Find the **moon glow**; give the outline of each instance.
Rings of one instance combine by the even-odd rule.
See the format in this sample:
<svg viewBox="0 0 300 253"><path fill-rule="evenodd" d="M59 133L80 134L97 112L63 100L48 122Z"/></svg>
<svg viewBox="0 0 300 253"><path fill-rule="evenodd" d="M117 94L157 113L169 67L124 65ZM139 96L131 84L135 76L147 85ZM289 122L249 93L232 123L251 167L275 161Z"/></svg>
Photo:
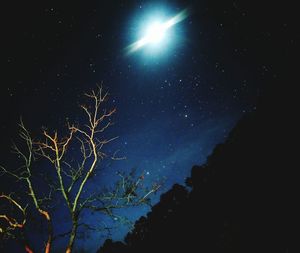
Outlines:
<svg viewBox="0 0 300 253"><path fill-rule="evenodd" d="M168 37L168 32L173 26L182 21L188 16L188 12L187 9L185 9L173 17L164 22L162 22L158 19L154 19L149 23L145 26L143 34L143 36L138 40L127 47L127 53L132 53L146 46L161 46L162 42Z"/></svg>

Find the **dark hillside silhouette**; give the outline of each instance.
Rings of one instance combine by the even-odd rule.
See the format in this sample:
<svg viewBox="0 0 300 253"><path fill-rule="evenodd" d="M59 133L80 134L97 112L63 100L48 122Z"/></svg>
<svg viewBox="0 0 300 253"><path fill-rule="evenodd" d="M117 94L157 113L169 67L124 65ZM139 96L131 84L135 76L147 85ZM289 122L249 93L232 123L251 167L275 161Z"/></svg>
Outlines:
<svg viewBox="0 0 300 253"><path fill-rule="evenodd" d="M282 118L280 113L272 114L272 101L266 98L258 103L258 109L244 116L231 132L226 142L217 146L205 164L201 166L193 166L190 177L186 181L187 186L192 188L190 192L184 186L174 185L172 189L162 195L160 201L146 217L142 217L136 222L134 230L126 236L124 243L107 240L97 253L109 253L162 252L163 248L169 252L206 252L224 252L228 253L247 252L288 252L289 224L288 187L288 169L285 161L287 148L284 144L284 135Z"/></svg>

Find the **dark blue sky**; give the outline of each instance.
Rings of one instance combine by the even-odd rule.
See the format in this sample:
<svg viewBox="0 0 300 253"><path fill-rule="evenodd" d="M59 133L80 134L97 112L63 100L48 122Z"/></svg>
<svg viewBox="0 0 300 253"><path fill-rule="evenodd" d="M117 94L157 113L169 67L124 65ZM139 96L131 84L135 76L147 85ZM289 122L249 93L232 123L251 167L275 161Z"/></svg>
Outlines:
<svg viewBox="0 0 300 253"><path fill-rule="evenodd" d="M285 42L279 41L271 46L270 42L278 36L274 31L280 30L283 35L288 28L284 20L279 20L275 23L262 22L265 5L258 11L255 6L229 1L218 3L209 1L140 1L105 3L98 1L89 1L89 3L55 4L40 3L34 6L29 6L24 3L17 7L7 4L5 8L7 25L4 30L5 56L2 57L5 63L0 90L0 122L2 143L1 148L1 163L13 165L13 160L8 156L10 141L16 137L16 124L21 114L26 125L36 134L43 126L59 130L67 118L83 123L83 119L77 107L83 93L94 88L96 83L102 83L110 92L110 104L117 107L117 113L114 118L115 124L108 133L120 137L109 147L109 151L119 149L128 159L110 164L106 164L98 177L91 184L88 190L93 191L98 187L110 185L116 179L115 172L119 170L129 170L133 167L146 172L146 183L161 180L165 182L160 193L167 190L175 183L183 183L193 165L203 163L216 144L222 142L239 118L246 112L254 110L257 97L263 90L262 84L268 79L277 78L278 73L274 61L273 52L277 50L278 58L285 54L277 49L286 46ZM150 52L143 48L129 55L125 55L125 48L136 40L140 24L145 17L158 10L168 16L172 16L189 6L190 14L186 19L172 27L170 41L157 52ZM101 243L101 233L94 233L90 240L81 240L80 245L87 250L96 250ZM133 220L146 213L149 209L145 207L124 212ZM61 225L67 214L59 209L60 216L55 223L62 230L67 229L67 224ZM113 239L122 239L126 232L125 227L112 233ZM101 216L84 215L86 221L109 221ZM1 191L9 189L8 185L1 182ZM159 194L153 197L153 203L159 200ZM14 185L14 190L18 191L18 185Z"/></svg>

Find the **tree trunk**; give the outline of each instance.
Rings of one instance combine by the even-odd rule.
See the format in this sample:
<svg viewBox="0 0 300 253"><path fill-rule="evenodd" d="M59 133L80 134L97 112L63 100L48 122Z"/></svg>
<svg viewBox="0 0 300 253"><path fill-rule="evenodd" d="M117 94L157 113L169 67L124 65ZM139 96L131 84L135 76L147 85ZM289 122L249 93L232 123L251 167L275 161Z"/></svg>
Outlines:
<svg viewBox="0 0 300 253"><path fill-rule="evenodd" d="M71 232L70 237L66 251L66 253L71 253L73 248L74 243L77 231L78 225L78 219L76 214L72 214L72 228Z"/></svg>
<svg viewBox="0 0 300 253"><path fill-rule="evenodd" d="M45 253L50 253L52 244L52 235L53 237L52 222L50 216L48 212L41 209L38 209L38 210L43 217L47 220L48 234L48 238L45 248Z"/></svg>

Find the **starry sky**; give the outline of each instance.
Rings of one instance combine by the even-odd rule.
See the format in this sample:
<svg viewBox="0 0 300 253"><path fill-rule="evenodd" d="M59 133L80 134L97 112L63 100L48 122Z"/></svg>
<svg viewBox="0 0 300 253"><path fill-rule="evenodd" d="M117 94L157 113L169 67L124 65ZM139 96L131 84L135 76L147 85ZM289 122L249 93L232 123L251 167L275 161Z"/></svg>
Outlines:
<svg viewBox="0 0 300 253"><path fill-rule="evenodd" d="M120 137L108 148L112 150L119 149L128 159L104 165L98 179L91 184L90 191L100 185L110 185L115 179L115 171L122 169L127 170L134 168L145 171L148 182L163 179L164 183L161 192L168 190L175 183L183 183L193 165L203 163L216 144L223 141L237 121L245 113L256 110L256 99L268 89L266 83L280 77L284 64L284 59L295 46L295 40L291 31L291 22L281 5L270 8L268 4L244 3L240 1L204 1L100 1L52 3L43 1L30 6L27 2L5 4L3 8L2 34L4 45L1 59L4 63L1 76L0 99L1 159L4 164L12 163L9 153L10 141L16 138L18 121L21 115L28 128L37 133L44 125L51 129L59 129L65 124L66 118L82 123L83 119L78 107L83 93L95 88L101 82L110 92L110 104L117 108L111 133ZM172 27L169 40L156 51L143 48L131 54L126 54L126 47L138 39L142 21L158 12L171 17L189 7L189 16ZM103 239L100 234L95 233L86 240L79 241L77 246L94 252L99 247ZM146 207L125 212L134 220L148 211ZM122 228L112 233L113 239L122 239L129 228ZM10 188L2 181L1 190ZM159 200L159 195L154 195L153 203Z"/></svg>

